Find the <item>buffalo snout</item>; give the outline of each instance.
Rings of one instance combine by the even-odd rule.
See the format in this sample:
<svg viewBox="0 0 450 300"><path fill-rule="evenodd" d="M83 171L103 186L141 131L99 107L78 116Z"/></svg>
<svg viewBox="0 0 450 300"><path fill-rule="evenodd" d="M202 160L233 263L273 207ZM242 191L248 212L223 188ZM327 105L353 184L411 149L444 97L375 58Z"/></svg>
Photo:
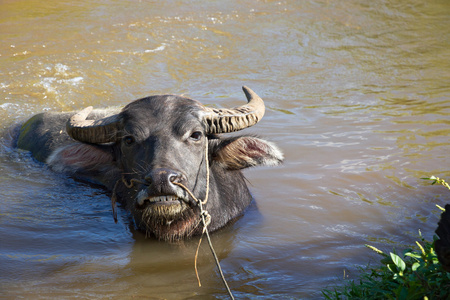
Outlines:
<svg viewBox="0 0 450 300"><path fill-rule="evenodd" d="M154 169L145 176L145 180L149 185L149 194L153 196L178 195L180 194L180 187L173 183L179 183L183 184L186 180L186 176L181 172L166 168L158 168Z"/></svg>

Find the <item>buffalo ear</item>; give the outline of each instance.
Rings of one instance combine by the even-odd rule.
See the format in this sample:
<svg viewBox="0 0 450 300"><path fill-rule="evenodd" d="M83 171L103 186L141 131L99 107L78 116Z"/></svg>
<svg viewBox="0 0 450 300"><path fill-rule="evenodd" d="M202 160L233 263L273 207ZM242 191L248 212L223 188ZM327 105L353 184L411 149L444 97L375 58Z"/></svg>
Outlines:
<svg viewBox="0 0 450 300"><path fill-rule="evenodd" d="M279 148L271 142L255 137L242 136L240 137L235 137L226 139L222 139L213 147L212 158L213 162L220 164L223 167L230 170L236 170L256 166L274 166L280 164L283 159L283 155Z"/></svg>
<svg viewBox="0 0 450 300"><path fill-rule="evenodd" d="M66 173L80 179L103 185L109 188L110 181L120 173L120 171L116 164L113 153L109 147L85 144L81 143L75 143L60 148L54 151L48 158L46 162L54 171Z"/></svg>

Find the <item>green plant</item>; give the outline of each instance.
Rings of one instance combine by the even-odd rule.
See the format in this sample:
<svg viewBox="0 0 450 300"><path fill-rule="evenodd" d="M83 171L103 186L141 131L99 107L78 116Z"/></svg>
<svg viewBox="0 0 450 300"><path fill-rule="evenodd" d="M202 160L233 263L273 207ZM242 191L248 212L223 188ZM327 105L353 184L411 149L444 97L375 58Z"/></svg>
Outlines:
<svg viewBox="0 0 450 300"><path fill-rule="evenodd" d="M430 184L433 185L437 183L442 185L446 187L450 190L450 186L445 180L438 178L440 177L430 176L432 177L422 178L420 179L427 180L432 180L434 181Z"/></svg>
<svg viewBox="0 0 450 300"><path fill-rule="evenodd" d="M419 230L419 235L421 242L416 242L415 249L408 249L404 251L401 256L395 253L395 251L388 254L370 245L364 245L382 256L379 266L368 266L365 268L360 268L361 273L358 281L352 280L343 286L337 287L332 290L324 290L322 293L326 299L441 299L450 299L450 273L445 271L440 263L434 250L434 243L439 238L435 235L432 242L426 241L422 236ZM443 180L434 176L422 179L433 180L433 184L440 184L446 187L450 190L450 186ZM444 210L442 207L438 206L440 209Z"/></svg>
<svg viewBox="0 0 450 300"><path fill-rule="evenodd" d="M376 267L368 267L363 270L358 283L352 281L347 285L340 288L336 288L332 291L326 289L322 292L326 299L433 299L448 299L450 296L450 274L444 270L438 260L432 243L425 240L419 232L422 243L416 242L419 250L408 249L404 251L402 257L394 252L387 254L373 246L365 245L383 257L380 261L381 265Z"/></svg>

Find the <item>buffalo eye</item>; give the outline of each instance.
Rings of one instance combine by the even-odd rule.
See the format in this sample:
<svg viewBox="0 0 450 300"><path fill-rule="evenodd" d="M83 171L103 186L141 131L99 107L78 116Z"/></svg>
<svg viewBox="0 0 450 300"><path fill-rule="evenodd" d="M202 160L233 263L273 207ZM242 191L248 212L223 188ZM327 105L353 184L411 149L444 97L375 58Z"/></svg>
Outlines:
<svg viewBox="0 0 450 300"><path fill-rule="evenodd" d="M133 136L125 136L123 139L124 143L127 145L132 145L135 141L135 140Z"/></svg>
<svg viewBox="0 0 450 300"><path fill-rule="evenodd" d="M198 131L196 131L192 133L190 137L191 139L195 141L199 141L200 140L202 136L202 132Z"/></svg>

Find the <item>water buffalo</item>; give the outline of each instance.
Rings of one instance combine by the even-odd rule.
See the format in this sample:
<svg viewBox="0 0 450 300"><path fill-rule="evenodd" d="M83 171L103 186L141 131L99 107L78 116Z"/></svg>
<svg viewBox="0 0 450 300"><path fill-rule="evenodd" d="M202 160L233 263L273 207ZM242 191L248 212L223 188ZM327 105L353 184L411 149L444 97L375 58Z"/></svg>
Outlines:
<svg viewBox="0 0 450 300"><path fill-rule="evenodd" d="M143 98L132 102L121 109L93 109L89 107L77 113L73 112L57 113L47 112L36 115L22 125L17 142L19 148L30 151L37 160L48 164L55 171L67 173L76 178L105 186L130 211L137 226L148 234L162 240L175 240L201 233L199 204L178 184L185 185L197 199L204 199L207 190L206 177L209 172L209 197L205 207L211 216L210 231L217 230L242 213L252 200L241 169L254 166L279 164L283 158L281 151L272 143L253 136L223 136L222 134L241 130L257 123L264 116L265 106L261 98L249 88L242 87L249 103L242 106L230 109L217 109L204 106L196 100L174 95L160 95Z"/></svg>

